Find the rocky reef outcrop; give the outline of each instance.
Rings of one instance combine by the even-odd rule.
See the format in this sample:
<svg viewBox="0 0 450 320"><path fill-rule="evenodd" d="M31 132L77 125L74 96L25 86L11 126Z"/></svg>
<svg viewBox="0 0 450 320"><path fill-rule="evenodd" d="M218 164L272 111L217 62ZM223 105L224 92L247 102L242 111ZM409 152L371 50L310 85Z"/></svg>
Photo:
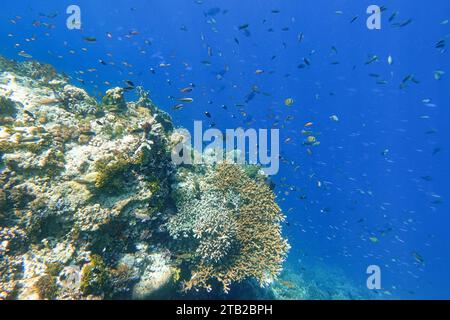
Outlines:
<svg viewBox="0 0 450 320"><path fill-rule="evenodd" d="M280 272L289 245L282 237L280 223L283 217L263 173L254 167L223 164L176 166L171 162L171 151L179 136L168 114L157 108L142 87L137 90L138 101L126 102L123 88L111 88L99 102L82 89L70 84L69 79L57 73L51 66L33 62L18 63L0 57L0 299L137 299L175 297L197 290L229 292L231 284L255 280L263 286L271 282Z"/></svg>

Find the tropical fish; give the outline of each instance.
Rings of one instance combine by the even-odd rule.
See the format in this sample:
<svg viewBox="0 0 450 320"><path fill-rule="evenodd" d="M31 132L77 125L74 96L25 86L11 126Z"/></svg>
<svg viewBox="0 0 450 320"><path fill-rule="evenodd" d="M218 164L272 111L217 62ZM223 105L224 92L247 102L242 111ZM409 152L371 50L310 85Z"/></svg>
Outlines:
<svg viewBox="0 0 450 320"><path fill-rule="evenodd" d="M370 56L369 60L366 61L365 64L368 65L373 63L374 62L378 61L378 56L375 55L371 57Z"/></svg>
<svg viewBox="0 0 450 320"><path fill-rule="evenodd" d="M181 98L177 100L181 102L190 103L194 101L194 99L192 98Z"/></svg>
<svg viewBox="0 0 450 320"><path fill-rule="evenodd" d="M84 37L83 40L87 42L95 42L98 40L94 37Z"/></svg>
<svg viewBox="0 0 450 320"><path fill-rule="evenodd" d="M180 92L183 93L188 93L192 91L193 89L193 87L189 86L191 87L188 87L180 89Z"/></svg>
<svg viewBox="0 0 450 320"><path fill-rule="evenodd" d="M424 259L419 253L414 251L413 253L412 251L412 255L414 259L417 263L422 264L424 263Z"/></svg>
<svg viewBox="0 0 450 320"><path fill-rule="evenodd" d="M290 107L291 106L294 104L294 99L290 98L285 99L285 102L284 102L286 106Z"/></svg>
<svg viewBox="0 0 450 320"><path fill-rule="evenodd" d="M174 106L173 105L172 110L179 110L183 108L185 106L182 104L178 104Z"/></svg>
<svg viewBox="0 0 450 320"><path fill-rule="evenodd" d="M32 56L24 51L20 51L18 54L18 55L28 59L31 59L32 57Z"/></svg>

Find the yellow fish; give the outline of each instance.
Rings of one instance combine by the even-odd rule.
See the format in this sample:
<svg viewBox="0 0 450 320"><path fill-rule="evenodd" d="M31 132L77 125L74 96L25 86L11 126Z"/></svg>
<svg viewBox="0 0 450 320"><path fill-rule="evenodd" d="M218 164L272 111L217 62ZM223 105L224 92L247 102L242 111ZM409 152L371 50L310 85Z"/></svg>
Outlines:
<svg viewBox="0 0 450 320"><path fill-rule="evenodd" d="M285 105L289 107L293 105L294 104L294 100L291 98L287 98L284 103L285 103Z"/></svg>

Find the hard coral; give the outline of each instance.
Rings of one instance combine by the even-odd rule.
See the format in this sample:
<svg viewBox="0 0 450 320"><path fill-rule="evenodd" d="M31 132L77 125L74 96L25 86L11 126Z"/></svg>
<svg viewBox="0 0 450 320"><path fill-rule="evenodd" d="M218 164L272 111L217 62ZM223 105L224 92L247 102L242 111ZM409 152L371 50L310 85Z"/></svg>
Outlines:
<svg viewBox="0 0 450 320"><path fill-rule="evenodd" d="M184 283L186 291L196 286L211 290L211 280L215 279L222 283L224 291L228 291L232 282L240 282L249 278L254 278L262 285L270 283L279 273L289 247L287 241L282 238L280 222L284 219L280 209L276 203L274 194L266 183L250 178L240 166L229 164L221 164L214 168L210 168L204 177L197 181L193 180L189 181L194 175L188 176L188 182L181 182L183 191L178 190L177 203L179 214L170 220L168 228L174 238L181 235L185 237L191 237L195 240L196 256L191 266L192 278ZM201 197L196 199L196 194ZM200 189L198 194L196 188Z"/></svg>

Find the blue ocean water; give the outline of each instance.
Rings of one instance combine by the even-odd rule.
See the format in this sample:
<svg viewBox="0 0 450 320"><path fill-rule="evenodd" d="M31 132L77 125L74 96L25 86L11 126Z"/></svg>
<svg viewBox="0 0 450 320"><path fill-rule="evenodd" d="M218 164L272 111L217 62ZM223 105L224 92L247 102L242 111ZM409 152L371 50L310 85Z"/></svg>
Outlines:
<svg viewBox="0 0 450 320"><path fill-rule="evenodd" d="M56 1L25 0L4 3L0 15L1 55L20 60L27 59L17 54L22 51L72 77L74 82L96 95L113 86L125 86L125 80L144 86L159 107L171 113L176 124L191 129L196 119L223 130L230 128L279 128L281 136L281 167L274 179L279 204L288 218L283 229L292 246L287 263L289 272L298 273L318 270L330 276L316 280L330 282L337 271L354 287L374 298L391 299L450 299L449 206L450 186L448 124L450 117L449 52L435 45L441 40L448 43L450 2L438 0L426 4L415 1L400 0L377 3L366 1L287 0L283 1L143 0L114 1L98 0ZM368 5L376 4L383 8L381 30L369 30L366 25ZM74 3L81 8L82 30L68 30L66 8ZM373 292L366 287L367 269L370 264L380 266L382 288ZM180 90L192 84L196 87L188 96L195 100L180 110L171 110L181 96ZM321 145L307 146L302 130L311 131ZM287 107L285 101L289 97L295 102ZM97 38L86 42L86 37Z"/></svg>

